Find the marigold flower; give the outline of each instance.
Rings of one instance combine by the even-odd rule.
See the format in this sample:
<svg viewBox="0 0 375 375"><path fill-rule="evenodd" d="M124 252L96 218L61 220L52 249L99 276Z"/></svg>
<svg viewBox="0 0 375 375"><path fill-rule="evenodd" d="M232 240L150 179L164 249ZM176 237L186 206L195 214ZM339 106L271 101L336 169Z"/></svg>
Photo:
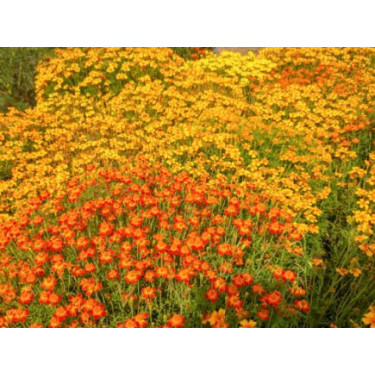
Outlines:
<svg viewBox="0 0 375 375"><path fill-rule="evenodd" d="M265 309L262 309L257 312L258 317L262 320L265 321L269 319L269 310Z"/></svg>
<svg viewBox="0 0 375 375"><path fill-rule="evenodd" d="M43 279L41 286L43 289L48 290L53 290L55 287L57 283L57 281L55 277L51 275Z"/></svg>
<svg viewBox="0 0 375 375"><path fill-rule="evenodd" d="M230 325L225 321L225 310L223 309L219 309L219 311L215 311L205 316L202 321L203 324L209 323L212 327L217 328L226 328Z"/></svg>
<svg viewBox="0 0 375 375"><path fill-rule="evenodd" d="M156 276L159 278L166 278L164 279L168 278L169 274L169 271L167 267L163 266L159 267L157 267L156 270Z"/></svg>
<svg viewBox="0 0 375 375"><path fill-rule="evenodd" d="M63 298L55 293L51 293L49 296L49 304L54 305L58 305L58 304L61 300Z"/></svg>
<svg viewBox="0 0 375 375"><path fill-rule="evenodd" d="M291 294L291 295L299 297L299 296L303 296L306 295L306 290L302 288L297 286L292 286L294 287L289 288L289 290Z"/></svg>
<svg viewBox="0 0 375 375"><path fill-rule="evenodd" d="M135 284L140 280L142 276L141 272L140 272L136 270L132 270L127 273L124 278L127 283L130 284Z"/></svg>
<svg viewBox="0 0 375 375"><path fill-rule="evenodd" d="M299 301L294 301L294 305L298 308L297 309L306 313L308 313L310 310L310 306L306 300L297 300Z"/></svg>
<svg viewBox="0 0 375 375"><path fill-rule="evenodd" d="M228 298L227 305L228 307L232 307L236 309L242 309L243 305L243 301L241 301L238 295L233 295Z"/></svg>
<svg viewBox="0 0 375 375"><path fill-rule="evenodd" d="M366 325L370 325L371 328L375 328L375 306L370 306L368 314L367 312L362 319L362 322Z"/></svg>
<svg viewBox="0 0 375 375"><path fill-rule="evenodd" d="M224 214L228 216L236 216L238 215L240 210L239 209L237 206L233 205L229 205L227 209L224 210Z"/></svg>
<svg viewBox="0 0 375 375"><path fill-rule="evenodd" d="M247 320L245 319L240 322L240 328L255 328L257 324L254 320Z"/></svg>
<svg viewBox="0 0 375 375"><path fill-rule="evenodd" d="M118 279L120 276L119 272L117 270L114 269L110 270L107 274L107 278L110 280Z"/></svg>
<svg viewBox="0 0 375 375"><path fill-rule="evenodd" d="M39 253L35 256L34 261L36 264L41 265L45 264L49 259L49 255L46 253L40 252L42 253Z"/></svg>
<svg viewBox="0 0 375 375"><path fill-rule="evenodd" d="M106 316L107 314L107 313L102 306L97 305L97 306L94 307L91 314L94 319L96 319L96 320Z"/></svg>
<svg viewBox="0 0 375 375"><path fill-rule="evenodd" d="M109 236L113 234L114 227L112 227L114 226L105 222L104 222L100 224L99 229L99 235L102 236Z"/></svg>
<svg viewBox="0 0 375 375"><path fill-rule="evenodd" d="M141 289L141 293L142 297L145 301L151 301L155 299L156 297L156 288L152 287L145 287Z"/></svg>
<svg viewBox="0 0 375 375"><path fill-rule="evenodd" d="M147 313L140 313L135 316L134 317L133 319L137 324L139 328L146 328L148 324L147 321L149 314Z"/></svg>
<svg viewBox="0 0 375 375"><path fill-rule="evenodd" d="M206 292L205 297L206 299L211 302L215 302L219 297L219 293L214 289L210 289Z"/></svg>
<svg viewBox="0 0 375 375"><path fill-rule="evenodd" d="M82 250L88 247L89 245L89 240L85 237L81 237L77 240L76 245L79 250Z"/></svg>
<svg viewBox="0 0 375 375"><path fill-rule="evenodd" d="M224 279L222 278L216 278L213 282L213 287L221 293L225 293L225 292L227 288L227 284L226 284Z"/></svg>
<svg viewBox="0 0 375 375"><path fill-rule="evenodd" d="M317 267L323 264L323 260L319 258L315 258L312 260L312 264L316 267Z"/></svg>
<svg viewBox="0 0 375 375"><path fill-rule="evenodd" d="M271 234L276 234L278 235L282 233L284 228L284 225L282 223L278 222L272 222L271 224L270 222L268 229Z"/></svg>
<svg viewBox="0 0 375 375"><path fill-rule="evenodd" d="M263 294L265 290L264 289L262 285L260 284L254 284L252 287L252 292L256 294L260 294L259 295Z"/></svg>
<svg viewBox="0 0 375 375"><path fill-rule="evenodd" d="M32 292L28 291L23 291L18 299L18 301L22 304L23 304L27 305L31 303L31 302L34 298L34 294Z"/></svg>
<svg viewBox="0 0 375 375"><path fill-rule="evenodd" d="M181 315L177 314L174 314L168 321L167 323L168 327L178 328L182 328L185 321L185 317Z"/></svg>
<svg viewBox="0 0 375 375"><path fill-rule="evenodd" d="M112 262L113 261L113 257L114 253L113 251L103 251L99 253L99 260L101 264L107 264Z"/></svg>
<svg viewBox="0 0 375 375"><path fill-rule="evenodd" d="M282 302L282 298L280 292L277 291L266 294L264 297L260 297L262 298L260 299L268 305L271 305L275 307L276 307Z"/></svg>
<svg viewBox="0 0 375 375"><path fill-rule="evenodd" d="M283 281L288 281L292 283L295 281L296 277L296 273L290 270L285 270L284 272L283 270L282 277Z"/></svg>

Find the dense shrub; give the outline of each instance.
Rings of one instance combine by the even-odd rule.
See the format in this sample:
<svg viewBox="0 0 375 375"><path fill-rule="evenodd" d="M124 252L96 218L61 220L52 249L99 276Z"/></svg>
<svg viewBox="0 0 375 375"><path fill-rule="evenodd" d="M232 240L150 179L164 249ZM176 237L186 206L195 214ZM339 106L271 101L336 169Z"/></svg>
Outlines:
<svg viewBox="0 0 375 375"><path fill-rule="evenodd" d="M35 84L37 101L36 106L23 112L12 109L5 115L0 115L0 323L4 326L104 326L323 327L356 327L375 324L374 230L375 220L375 154L374 150L375 50L351 48L264 48L256 55L243 56L228 52L217 56L208 51L203 59L185 59L167 48L68 48L59 50L39 65Z"/></svg>

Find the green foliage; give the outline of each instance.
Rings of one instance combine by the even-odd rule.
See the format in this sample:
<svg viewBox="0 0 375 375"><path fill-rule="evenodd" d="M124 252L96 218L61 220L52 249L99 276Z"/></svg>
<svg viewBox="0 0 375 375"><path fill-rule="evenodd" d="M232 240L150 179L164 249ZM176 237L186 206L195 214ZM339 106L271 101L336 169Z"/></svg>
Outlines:
<svg viewBox="0 0 375 375"><path fill-rule="evenodd" d="M38 62L46 56L52 53L53 49L49 47L45 48L35 47L16 47L4 48L3 46L0 50L0 111L3 112L12 106L22 110L35 105L35 100L34 79Z"/></svg>
<svg viewBox="0 0 375 375"><path fill-rule="evenodd" d="M197 52L194 48L190 47L171 47L174 53L178 54L181 57L185 59L190 60L195 59ZM212 47L202 47L202 49L212 50Z"/></svg>
<svg viewBox="0 0 375 375"><path fill-rule="evenodd" d="M7 161L1 161L0 159L0 181L3 180L8 180L12 178L12 165Z"/></svg>

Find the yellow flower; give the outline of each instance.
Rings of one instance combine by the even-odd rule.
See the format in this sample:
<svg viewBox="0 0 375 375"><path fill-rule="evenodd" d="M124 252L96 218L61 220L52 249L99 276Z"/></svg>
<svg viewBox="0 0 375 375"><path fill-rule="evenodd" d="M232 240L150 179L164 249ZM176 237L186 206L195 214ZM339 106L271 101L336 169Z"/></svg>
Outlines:
<svg viewBox="0 0 375 375"><path fill-rule="evenodd" d="M348 270L347 270L344 268L336 268L336 272L340 274L342 276L346 276L348 274Z"/></svg>
<svg viewBox="0 0 375 375"><path fill-rule="evenodd" d="M312 261L313 266L317 267L323 264L323 260L320 258L314 258Z"/></svg>
<svg viewBox="0 0 375 375"><path fill-rule="evenodd" d="M245 319L240 322L240 328L255 328L257 324L254 320L247 320Z"/></svg>
<svg viewBox="0 0 375 375"><path fill-rule="evenodd" d="M366 325L370 325L371 328L375 328L375 306L371 306L368 313L364 315L363 319L362 317L362 322Z"/></svg>
<svg viewBox="0 0 375 375"><path fill-rule="evenodd" d="M349 271L354 277L359 277L362 273L362 272L359 268L355 268Z"/></svg>

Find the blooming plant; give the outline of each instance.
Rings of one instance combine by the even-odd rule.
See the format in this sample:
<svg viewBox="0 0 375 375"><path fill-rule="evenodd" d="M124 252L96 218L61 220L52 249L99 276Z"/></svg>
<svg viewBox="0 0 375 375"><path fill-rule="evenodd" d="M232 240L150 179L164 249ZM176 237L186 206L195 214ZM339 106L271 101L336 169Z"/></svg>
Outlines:
<svg viewBox="0 0 375 375"><path fill-rule="evenodd" d="M375 298L374 253L375 196L374 192L375 48L263 48L257 56L250 52L245 56L228 52L218 56L207 50L196 49L192 60L186 60L168 48L60 48L39 65L36 80L37 106L22 112L12 109L0 119L0 326L7 327L342 327L373 326Z"/></svg>

